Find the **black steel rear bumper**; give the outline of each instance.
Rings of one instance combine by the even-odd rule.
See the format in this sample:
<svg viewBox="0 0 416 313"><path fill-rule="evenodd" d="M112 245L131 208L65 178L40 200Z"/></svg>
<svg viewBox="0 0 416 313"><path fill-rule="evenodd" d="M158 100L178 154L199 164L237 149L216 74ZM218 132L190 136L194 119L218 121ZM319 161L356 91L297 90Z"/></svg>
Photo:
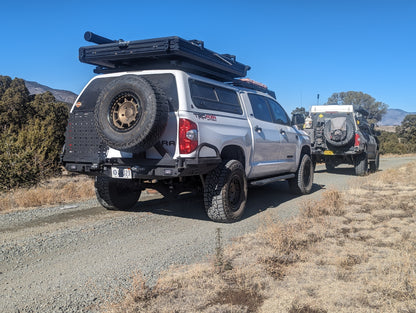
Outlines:
<svg viewBox="0 0 416 313"><path fill-rule="evenodd" d="M181 158L173 159L167 154L160 160L137 158L116 158L106 159L103 163L74 162L68 161L63 164L68 171L80 173L93 176L103 175L115 177L111 170L116 168L117 170L130 169L131 173L133 179L164 179L178 177L200 175L206 174L217 166L222 161L218 149L214 146L203 142L196 150L196 156L192 158ZM200 157L201 148L206 147L215 151L215 157Z"/></svg>
<svg viewBox="0 0 416 313"><path fill-rule="evenodd" d="M363 148L355 147L352 148L348 150L322 149L320 149L312 148L312 153L313 155L324 156L336 156L351 155L355 155L360 154L365 151L364 150Z"/></svg>

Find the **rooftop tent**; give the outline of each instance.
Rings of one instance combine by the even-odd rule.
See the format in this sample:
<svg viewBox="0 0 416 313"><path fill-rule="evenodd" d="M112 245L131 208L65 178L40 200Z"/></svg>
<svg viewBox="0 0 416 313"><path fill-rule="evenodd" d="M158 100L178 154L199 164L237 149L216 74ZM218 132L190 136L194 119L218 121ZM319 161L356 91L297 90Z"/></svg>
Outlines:
<svg viewBox="0 0 416 313"><path fill-rule="evenodd" d="M97 66L94 72L99 73L105 73L121 71L156 69L179 69L207 77L222 81L232 81L233 79L246 76L250 66L237 62L235 56L227 54L220 54L205 48L203 41L193 40L186 40L176 36L142 40L130 41L119 40L115 41L96 35L90 32L86 32L84 36L86 40L98 43L96 45L81 47L79 50L79 58L81 62L91 64Z"/></svg>

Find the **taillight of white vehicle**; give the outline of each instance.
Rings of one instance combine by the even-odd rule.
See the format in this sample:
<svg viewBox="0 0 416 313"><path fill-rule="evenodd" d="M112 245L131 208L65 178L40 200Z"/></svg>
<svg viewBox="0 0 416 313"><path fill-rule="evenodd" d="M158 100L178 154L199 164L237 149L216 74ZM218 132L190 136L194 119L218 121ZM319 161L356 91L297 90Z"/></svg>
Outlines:
<svg viewBox="0 0 416 313"><path fill-rule="evenodd" d="M359 147L361 142L361 139L359 134L357 132L355 135L355 141L354 145L355 147Z"/></svg>
<svg viewBox="0 0 416 313"><path fill-rule="evenodd" d="M187 119L180 118L179 121L179 148L180 154L188 154L194 151L198 146L198 129L197 125L193 122Z"/></svg>

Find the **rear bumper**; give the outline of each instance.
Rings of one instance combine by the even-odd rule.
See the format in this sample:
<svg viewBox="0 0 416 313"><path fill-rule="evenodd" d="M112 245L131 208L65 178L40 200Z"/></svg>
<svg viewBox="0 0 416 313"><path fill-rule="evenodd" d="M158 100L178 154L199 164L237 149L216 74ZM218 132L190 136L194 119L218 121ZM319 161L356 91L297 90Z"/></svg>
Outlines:
<svg viewBox="0 0 416 313"><path fill-rule="evenodd" d="M354 155L361 154L364 150L357 147L353 147L355 148L352 150L342 151L332 150L312 149L312 153L313 155L322 156L335 156Z"/></svg>
<svg viewBox="0 0 416 313"><path fill-rule="evenodd" d="M200 175L206 174L213 169L222 161L218 149L214 146L205 143L198 146L196 150L196 156L192 158L179 158L173 159L167 154L160 160L137 158L118 158L106 159L103 163L74 162L68 161L63 164L66 169L70 172L75 172L93 176L104 175L114 177L112 169L116 168L119 170L127 169L131 170L131 178L136 179L164 179L178 177ZM207 147L215 151L216 157L199 157L200 152L203 147Z"/></svg>

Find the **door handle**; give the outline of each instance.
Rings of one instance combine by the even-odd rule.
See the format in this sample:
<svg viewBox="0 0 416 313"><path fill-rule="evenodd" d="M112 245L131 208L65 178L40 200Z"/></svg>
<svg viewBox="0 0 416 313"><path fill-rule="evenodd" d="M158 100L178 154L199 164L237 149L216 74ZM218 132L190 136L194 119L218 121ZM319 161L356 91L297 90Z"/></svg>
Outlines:
<svg viewBox="0 0 416 313"><path fill-rule="evenodd" d="M262 132L262 128L257 125L256 125L254 129L257 133L261 133Z"/></svg>

